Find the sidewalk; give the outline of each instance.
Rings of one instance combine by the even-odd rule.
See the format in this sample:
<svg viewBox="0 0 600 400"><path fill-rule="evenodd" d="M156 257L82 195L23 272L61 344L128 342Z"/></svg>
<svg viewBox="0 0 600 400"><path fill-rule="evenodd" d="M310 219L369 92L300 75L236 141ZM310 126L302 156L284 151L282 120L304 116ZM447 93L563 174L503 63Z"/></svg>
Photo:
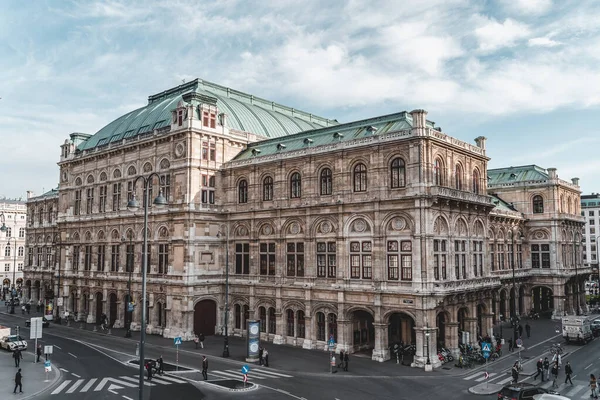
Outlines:
<svg viewBox="0 0 600 400"><path fill-rule="evenodd" d="M318 375L329 373L329 353L321 349L315 350L308 350L288 345L278 345L262 342L263 346L269 350L269 357L270 369ZM396 375L409 376L426 376L459 375L476 372L479 368L466 370L454 367L454 362L450 362L431 372L425 372L420 368L412 368L398 364L391 360L383 363L372 361L368 354L357 354L350 355L349 372L343 374L350 376L392 376ZM547 341L557 335L556 328L560 329L560 321L549 320L545 319L533 320L524 319L520 322L523 327L523 337L524 349L521 354L523 363L543 352L554 342L563 342L559 339ZM223 336L207 336L204 344L205 348L201 349L199 345L197 350L193 341L184 342L179 347L180 351L184 351L192 354L206 355L212 358L222 358L224 340ZM230 360L235 360L241 364L245 363L246 345L246 339L238 337L229 337ZM509 368L517 358L517 352L509 353L507 341L503 347L503 357L491 364L496 368ZM156 335L146 335L146 343L166 348L174 348L173 340ZM77 322L71 323L71 327L67 327L65 322L60 326L51 321L51 329L67 329L93 331L96 325ZM33 312L29 315L15 314L15 318L21 321L19 325L24 326L24 319L41 315ZM125 328L115 328L110 331L112 336L125 338ZM502 333L506 340L512 336L512 331L508 323L504 323ZM527 338L524 326L528 321L531 327L531 337ZM132 337L128 340L139 342L139 332L132 332ZM494 331L500 334L500 325L494 327ZM528 375L533 372L528 368L523 373ZM108 333L97 331L100 336ZM0 313L5 313L1 308Z"/></svg>
<svg viewBox="0 0 600 400"><path fill-rule="evenodd" d="M2 398L8 398L12 396L21 400L33 398L52 387L60 379L60 370L56 367L52 365L52 371L46 376L43 359L42 357L39 363L34 363L34 354L27 352L23 353L23 358L20 363L22 376L23 394L19 394L13 395L15 374L19 370L14 365L14 360L11 353L2 351L0 354L0 381L5 389L1 391L7 395L0 396Z"/></svg>

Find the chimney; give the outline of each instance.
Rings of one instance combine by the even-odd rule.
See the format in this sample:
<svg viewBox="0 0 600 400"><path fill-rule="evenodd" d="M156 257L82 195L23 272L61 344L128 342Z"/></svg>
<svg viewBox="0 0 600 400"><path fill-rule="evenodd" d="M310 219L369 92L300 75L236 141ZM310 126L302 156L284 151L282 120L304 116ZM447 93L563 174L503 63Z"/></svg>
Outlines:
<svg viewBox="0 0 600 400"><path fill-rule="evenodd" d="M572 184L576 186L579 186L579 178L577 177L575 177L570 180L572 180Z"/></svg>
<svg viewBox="0 0 600 400"><path fill-rule="evenodd" d="M413 120L413 128L425 128L426 126L426 119L427 111L426 111L422 109L417 109L410 112L411 115Z"/></svg>
<svg viewBox="0 0 600 400"><path fill-rule="evenodd" d="M26 191L26 198L29 199L33 197L34 197L34 192L32 191Z"/></svg>
<svg viewBox="0 0 600 400"><path fill-rule="evenodd" d="M475 142L477 146L483 150L487 149L486 148L486 142L487 138L483 136L478 136L480 137L475 138Z"/></svg>
<svg viewBox="0 0 600 400"><path fill-rule="evenodd" d="M555 168L548 168L547 170L549 178L549 179L553 180L558 178L557 171L556 173L557 169Z"/></svg>

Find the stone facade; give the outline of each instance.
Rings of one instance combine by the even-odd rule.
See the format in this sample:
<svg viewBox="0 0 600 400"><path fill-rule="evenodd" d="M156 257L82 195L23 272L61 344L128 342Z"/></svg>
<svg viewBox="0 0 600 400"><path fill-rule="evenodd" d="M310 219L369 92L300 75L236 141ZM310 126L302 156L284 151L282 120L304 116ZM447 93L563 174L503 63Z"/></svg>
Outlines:
<svg viewBox="0 0 600 400"><path fill-rule="evenodd" d="M148 333L190 339L194 333L222 334L226 323L230 335L245 335L246 320L261 320L262 339L273 343L325 349L329 336L334 336L338 350L368 352L376 361L388 360L391 342L416 343L415 366L423 366L429 354L434 367L439 365L436 348L440 343L456 351L460 341L475 342L478 335L486 335L499 317L527 313L532 308L555 315L585 309L575 282L584 272L576 239L583 222L576 206L566 209L551 201L565 192L579 205L579 186L559 180L555 171L538 168L541 178L534 182L522 179L511 183L489 180L495 170L487 170L486 138L478 137L475 146L450 137L426 120L426 111L417 110L338 125L317 119L324 127L278 137L231 128L227 120L246 121L231 103L214 103L185 93L172 109L171 124L153 132L109 142L106 146L89 147L90 135L75 134L62 146L56 229L60 245L58 267L62 277L58 291L66 309L92 324L105 312L115 327L125 323L129 279L135 303L141 305L142 215L129 212L125 206L133 194L142 199L142 186L131 183L138 177L156 173L149 201L161 191L168 201L167 209L150 209L148 221ZM27 266L27 280L54 287L56 270L34 264ZM132 329L139 329L141 306L134 307ZM533 209L535 196L542 196L544 212ZM218 117L218 124L202 117L207 109ZM35 247L34 235L28 234L28 247ZM225 281L229 281L229 295L226 299Z"/></svg>
<svg viewBox="0 0 600 400"><path fill-rule="evenodd" d="M15 288L20 291L23 283L23 277L25 242L25 231L27 220L27 207L25 201L13 199L0 199L0 226L4 226L5 230L0 232L0 280L2 283L2 297L10 294L10 289Z"/></svg>

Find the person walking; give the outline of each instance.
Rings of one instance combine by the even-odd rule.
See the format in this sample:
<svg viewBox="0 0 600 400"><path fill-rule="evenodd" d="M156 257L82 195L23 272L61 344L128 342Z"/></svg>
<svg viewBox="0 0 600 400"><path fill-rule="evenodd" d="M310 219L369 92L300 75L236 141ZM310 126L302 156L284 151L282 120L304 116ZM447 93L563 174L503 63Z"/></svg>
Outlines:
<svg viewBox="0 0 600 400"><path fill-rule="evenodd" d="M509 351L512 352L513 352L513 342L512 338L509 338L508 341L509 347Z"/></svg>
<svg viewBox="0 0 600 400"><path fill-rule="evenodd" d="M518 329L519 337L521 337L523 332L523 327L522 325L518 325Z"/></svg>
<svg viewBox="0 0 600 400"><path fill-rule="evenodd" d="M19 389L19 393L23 393L22 388L22 377L21 370L19 367L18 371L15 376L15 387L13 392L15 395L18 387Z"/></svg>
<svg viewBox="0 0 600 400"><path fill-rule="evenodd" d="M203 356L202 361L202 373L204 380L206 380L208 379L207 375L208 367L208 361L206 357L207 356Z"/></svg>
<svg viewBox="0 0 600 400"><path fill-rule="evenodd" d="M537 372L535 376L534 375L534 380L536 380L538 376L542 375L542 381L544 381L543 370L543 360L540 358L536 365Z"/></svg>
<svg viewBox="0 0 600 400"><path fill-rule="evenodd" d="M344 357L344 351L342 350L340 350L340 363L338 364L338 368L339 368L343 367Z"/></svg>
<svg viewBox="0 0 600 400"><path fill-rule="evenodd" d="M259 365L262 366L264 362L263 358L263 354L264 350L262 346L260 347L259 348Z"/></svg>
<svg viewBox="0 0 600 400"><path fill-rule="evenodd" d="M264 361L264 365L265 367L269 367L269 354L267 349L265 348L263 352Z"/></svg>
<svg viewBox="0 0 600 400"><path fill-rule="evenodd" d="M593 375L595 374L590 374L590 383L589 383L591 391L590 397L596 399L598 399L597 392L596 393L597 385L597 381L595 376Z"/></svg>
<svg viewBox="0 0 600 400"><path fill-rule="evenodd" d="M162 354L157 360L158 368L158 374L163 375L164 373L164 362Z"/></svg>
<svg viewBox="0 0 600 400"><path fill-rule="evenodd" d="M571 378L573 371L569 361L568 360L565 366L565 372L566 376L565 381L565 385L567 382L568 381L572 386L573 384Z"/></svg>
<svg viewBox="0 0 600 400"><path fill-rule="evenodd" d="M150 360L146 363L147 375L148 373L147 377L148 381L151 381L152 379L152 361Z"/></svg>
<svg viewBox="0 0 600 400"><path fill-rule="evenodd" d="M200 344L202 349L204 349L204 343L205 337L203 333L200 333L199 338Z"/></svg>
<svg viewBox="0 0 600 400"><path fill-rule="evenodd" d="M17 349L13 351L13 357L15 361L15 367L17 367L17 369L20 365L20 361L23 357L21 350Z"/></svg>
<svg viewBox="0 0 600 400"><path fill-rule="evenodd" d="M542 376L542 381L547 380L549 380L549 373L550 363L547 357L545 357L543 364L544 372Z"/></svg>
<svg viewBox="0 0 600 400"><path fill-rule="evenodd" d="M525 328L527 336L527 338L530 338L531 328L531 326L527 323L526 322Z"/></svg>
<svg viewBox="0 0 600 400"><path fill-rule="evenodd" d="M36 363L40 362L40 358L42 354L42 345L40 344L38 344L36 351Z"/></svg>
<svg viewBox="0 0 600 400"><path fill-rule="evenodd" d="M348 352L346 352L344 353L343 366L343 370L347 372L348 372L348 367L349 359Z"/></svg>
<svg viewBox="0 0 600 400"><path fill-rule="evenodd" d="M558 374L559 370L558 362L554 362L551 371L553 378L552 388L556 388L559 386L557 382L558 378Z"/></svg>
<svg viewBox="0 0 600 400"><path fill-rule="evenodd" d="M517 383L518 382L519 374L519 367L518 362L519 361L515 362L511 370L511 372L513 383Z"/></svg>
<svg viewBox="0 0 600 400"><path fill-rule="evenodd" d="M194 338L195 348L198 349L199 339L198 335L196 334L195 333Z"/></svg>

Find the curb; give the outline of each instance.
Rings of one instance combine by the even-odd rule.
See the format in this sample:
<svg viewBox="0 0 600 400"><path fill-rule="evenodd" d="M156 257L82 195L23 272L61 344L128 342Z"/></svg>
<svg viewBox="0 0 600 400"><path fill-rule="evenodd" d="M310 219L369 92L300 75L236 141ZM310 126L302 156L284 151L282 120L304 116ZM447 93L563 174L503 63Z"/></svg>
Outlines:
<svg viewBox="0 0 600 400"><path fill-rule="evenodd" d="M503 386L493 383L487 385L492 387L486 387L485 391L478 391L474 389L478 387L486 384L481 384L468 388L468 392L472 394L477 395L485 396L492 395L500 391ZM489 390L492 389L493 388L493 390Z"/></svg>
<svg viewBox="0 0 600 400"><path fill-rule="evenodd" d="M51 389L56 385L59 380L61 376L61 372L57 365L54 369L55 373L55 378L44 388L32 394L19 398L22 400L33 398Z"/></svg>

